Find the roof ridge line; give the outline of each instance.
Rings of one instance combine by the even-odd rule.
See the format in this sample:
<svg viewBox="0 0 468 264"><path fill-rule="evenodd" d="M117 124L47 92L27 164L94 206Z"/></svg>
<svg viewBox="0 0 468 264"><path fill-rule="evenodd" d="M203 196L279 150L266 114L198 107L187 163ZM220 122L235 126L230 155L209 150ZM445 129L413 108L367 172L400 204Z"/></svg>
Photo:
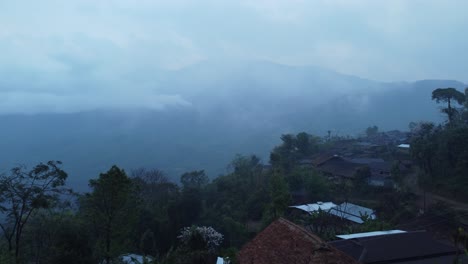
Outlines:
<svg viewBox="0 0 468 264"><path fill-rule="evenodd" d="M330 246L317 236L308 231L304 228L282 217L281 216L278 220L282 222L283 222L289 226L291 226L305 234L308 237L314 240L319 246L318 248L330 248L328 247Z"/></svg>

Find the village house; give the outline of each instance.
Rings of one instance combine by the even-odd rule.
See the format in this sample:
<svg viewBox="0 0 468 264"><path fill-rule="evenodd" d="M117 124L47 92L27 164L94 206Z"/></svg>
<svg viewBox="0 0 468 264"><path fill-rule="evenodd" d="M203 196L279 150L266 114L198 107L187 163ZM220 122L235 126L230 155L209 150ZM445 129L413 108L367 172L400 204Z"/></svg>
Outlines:
<svg viewBox="0 0 468 264"><path fill-rule="evenodd" d="M357 164L350 161L338 155L324 155L319 157L318 157L312 162L315 168L330 179L336 182L346 181L347 180L349 181L353 179L356 172L358 168L362 167L362 164Z"/></svg>
<svg viewBox="0 0 468 264"><path fill-rule="evenodd" d="M376 219L376 216L374 210L348 202L345 202L339 205L337 205L332 202L318 202L316 203L290 206L290 208L299 210L299 211L310 215L317 212L321 212L329 214L337 217L342 220L346 220L358 224L363 224L365 219Z"/></svg>
<svg viewBox="0 0 468 264"><path fill-rule="evenodd" d="M367 166L369 169L371 174L368 181L369 185L380 187L386 187L393 188L394 184L391 173L392 166L392 162L387 162L380 158L353 158L349 160L350 162L364 166Z"/></svg>
<svg viewBox="0 0 468 264"><path fill-rule="evenodd" d="M367 264L380 263L420 264L427 263L468 263L468 259L462 254L458 262L454 262L457 257L458 249L455 245L447 242L437 241L427 231L404 232L377 233L377 235L361 234L352 234L346 239L329 242L329 244L337 248L361 263Z"/></svg>
<svg viewBox="0 0 468 264"><path fill-rule="evenodd" d="M311 161L316 170L320 172L334 182L353 181L356 173L361 168L368 167L370 172L368 184L373 186L393 188L394 184L391 173L392 164L379 158L347 158L337 155L322 155Z"/></svg>
<svg viewBox="0 0 468 264"><path fill-rule="evenodd" d="M397 130L391 130L393 131L380 132L374 135L366 137L367 142L369 142L372 144L384 146L385 145L395 145L405 143L409 140L410 134L409 132L404 132Z"/></svg>
<svg viewBox="0 0 468 264"><path fill-rule="evenodd" d="M356 260L335 248L304 228L293 223L283 218L279 218L258 234L239 251L237 258L239 264L284 264L297 263L320 264L358 264Z"/></svg>

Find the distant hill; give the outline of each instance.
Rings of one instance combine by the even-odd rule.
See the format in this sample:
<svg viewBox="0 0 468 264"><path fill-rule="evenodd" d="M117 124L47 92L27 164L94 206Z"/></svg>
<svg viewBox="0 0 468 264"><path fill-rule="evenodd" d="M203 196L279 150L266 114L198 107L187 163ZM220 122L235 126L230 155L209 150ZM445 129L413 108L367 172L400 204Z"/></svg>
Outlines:
<svg viewBox="0 0 468 264"><path fill-rule="evenodd" d="M0 133L0 167L4 170L20 163L31 164L52 159L62 160L70 176L70 184L80 191L86 189L87 181L116 164L128 170L142 166L160 168L175 178L185 171L205 168L212 178L226 171L226 167L236 153L247 154L256 153L268 161L268 153L279 141L279 136L283 133L306 131L321 136L329 130L338 135L355 135L364 131L369 125L377 125L381 130L398 129L407 129L409 122L424 120L439 122L443 120L436 104L430 100L432 90L439 87L454 87L462 90L466 85L457 81L443 80L427 80L411 83L407 82L387 83L369 80L312 67L293 67L263 62L233 64L203 63L178 71L154 73L158 84L154 93L180 94L191 106L180 106L158 111L145 109L121 110L106 109L68 114L50 113L30 115L0 115L1 128Z"/></svg>

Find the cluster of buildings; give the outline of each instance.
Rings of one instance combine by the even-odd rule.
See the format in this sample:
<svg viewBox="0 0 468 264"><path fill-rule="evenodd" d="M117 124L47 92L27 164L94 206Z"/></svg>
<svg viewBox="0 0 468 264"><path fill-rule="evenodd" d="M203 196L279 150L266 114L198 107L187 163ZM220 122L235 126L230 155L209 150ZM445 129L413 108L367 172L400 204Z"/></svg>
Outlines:
<svg viewBox="0 0 468 264"><path fill-rule="evenodd" d="M271 224L243 247L238 254L238 264L274 264L297 263L313 264L318 263L330 264L385 263L415 264L430 263L468 263L468 258L458 246L448 241L441 241L434 239L430 233L425 231L412 231L394 230L352 234L338 235L335 241L326 242L308 230L285 219L281 218Z"/></svg>
<svg viewBox="0 0 468 264"><path fill-rule="evenodd" d="M356 230L368 220L378 219L373 209L348 202L337 204L330 202L317 202L290 206L289 215L296 220L298 215L316 215L321 217L306 224L299 225L282 218L272 223L241 249L238 255L239 264L313 263L398 263L411 264L434 263L468 263L468 251L466 247L453 241L451 236L438 236L433 227L447 224L447 218L437 219L432 217L427 225L416 221L424 221L427 216L423 215L412 221L416 225L405 224L395 230L384 230L354 234L351 230ZM410 156L409 133L396 131L383 132L357 140L344 140L335 145L333 149L310 158L299 161L300 166L312 168L336 183L355 180L362 168L366 168L367 184L383 188L397 188L395 173L405 176L411 174L413 165ZM334 227L333 238L326 242L318 235L323 230L322 221ZM345 221L342 229L335 227ZM293 199L301 204L303 199Z"/></svg>
<svg viewBox="0 0 468 264"><path fill-rule="evenodd" d="M357 140L345 140L335 143L335 147L325 153L321 153L313 157L299 161L300 165L308 167L312 167L335 182L348 181L352 181L356 176L357 171L361 168L367 167L369 170L368 184L374 186L389 188L395 187L394 175L391 175L396 171L403 175L410 172L413 164L409 154L410 145L407 143L409 139L409 133L395 130L396 131L382 132L372 136ZM382 158L384 155L386 159Z"/></svg>

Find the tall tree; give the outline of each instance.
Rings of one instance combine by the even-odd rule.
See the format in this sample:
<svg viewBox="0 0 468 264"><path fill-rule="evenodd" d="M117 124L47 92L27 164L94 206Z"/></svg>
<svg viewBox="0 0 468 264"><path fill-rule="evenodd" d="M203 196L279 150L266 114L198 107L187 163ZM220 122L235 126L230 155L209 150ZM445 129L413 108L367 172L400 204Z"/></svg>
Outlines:
<svg viewBox="0 0 468 264"><path fill-rule="evenodd" d="M85 194L82 204L86 217L92 222L97 239L97 245L103 252L105 263L110 263L118 254L124 252L119 252L129 234L132 222L135 218L137 208L133 194L133 185L131 179L126 175L125 171L113 165L108 172L100 174L99 178L90 180L89 185L93 192Z"/></svg>
<svg viewBox="0 0 468 264"><path fill-rule="evenodd" d="M176 231L170 231L178 228L171 228L175 225L174 221L169 221L168 208L172 206L179 201L180 194L178 185L169 181L162 171L155 169L148 169L140 168L131 172L132 180L135 185L136 195L141 203L140 204L141 211L139 215L138 225L133 235L134 244L138 246L143 254L155 256L159 254L164 254L171 246L174 241ZM153 253L149 248L153 247ZM151 246L154 241L155 247ZM152 241L153 237L158 239Z"/></svg>
<svg viewBox="0 0 468 264"><path fill-rule="evenodd" d="M454 88L437 88L439 89L435 89L432 93L432 100L434 100L438 103L442 102L446 102L447 104L447 108L442 108L442 112L447 114L448 115L449 123L453 123L452 122L457 111L453 106L452 103L455 102L459 104L463 104L464 103L466 99L464 94Z"/></svg>
<svg viewBox="0 0 468 264"><path fill-rule="evenodd" d="M275 219L283 215L291 200L289 188L286 181L282 175L278 173L274 173L271 178L270 185L270 194L271 202L269 208L270 214L269 216Z"/></svg>
<svg viewBox="0 0 468 264"><path fill-rule="evenodd" d="M3 220L0 224L3 234L7 241L10 253L14 253L14 258L16 263L20 263L20 251L23 232L25 227L33 214L40 208L48 208L54 206L55 202L59 200L59 195L71 191L64 188L67 173L61 169L61 161L48 161L50 162L37 164L32 170L27 171L25 167L17 167L12 169L10 174L5 174L0 176L0 210Z"/></svg>

